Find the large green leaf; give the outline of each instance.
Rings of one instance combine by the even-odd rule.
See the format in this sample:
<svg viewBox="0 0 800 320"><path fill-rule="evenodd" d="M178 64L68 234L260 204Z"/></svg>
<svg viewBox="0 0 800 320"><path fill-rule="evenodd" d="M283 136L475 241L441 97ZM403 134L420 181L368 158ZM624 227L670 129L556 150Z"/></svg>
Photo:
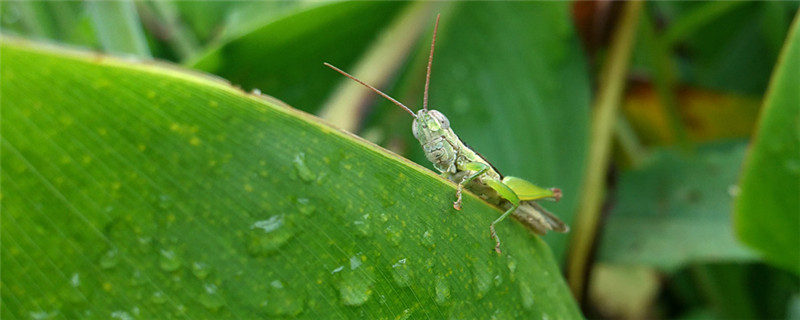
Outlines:
<svg viewBox="0 0 800 320"><path fill-rule="evenodd" d="M468 194L462 212L452 210L454 186L431 172L350 135L318 122L315 118L256 95L249 95L213 79L171 68L46 49L4 39L0 64L2 187L0 250L3 318L52 317L85 318L168 318L254 318L267 316L393 318L397 317L466 318L578 318L580 314L545 242L509 220L497 230L505 239L503 256L495 255L487 226L501 212Z"/></svg>
<svg viewBox="0 0 800 320"><path fill-rule="evenodd" d="M317 5L277 19L268 20L265 25L210 49L207 53L188 63L192 67L216 74L248 90L254 89L274 93L281 99L302 110L316 111L327 97L333 87L329 85L339 79L340 75L322 66L323 61L345 62L344 67L358 58L368 44L403 6L402 2L336 2Z"/></svg>
<svg viewBox="0 0 800 320"><path fill-rule="evenodd" d="M730 215L737 177L744 157L745 145L740 142L701 147L695 154L690 155L671 150L659 150L639 169L623 172L620 178L615 204L604 229L599 248L599 257L601 261L620 264L654 266L671 272L690 262L709 262L750 260L755 257L735 239Z"/></svg>
<svg viewBox="0 0 800 320"><path fill-rule="evenodd" d="M740 182L741 194L736 204L735 218L736 230L742 241L759 251L767 261L800 274L800 169L800 101L798 71L800 71L800 15L798 15L786 41L782 54L781 60L775 69L759 122L759 127Z"/></svg>

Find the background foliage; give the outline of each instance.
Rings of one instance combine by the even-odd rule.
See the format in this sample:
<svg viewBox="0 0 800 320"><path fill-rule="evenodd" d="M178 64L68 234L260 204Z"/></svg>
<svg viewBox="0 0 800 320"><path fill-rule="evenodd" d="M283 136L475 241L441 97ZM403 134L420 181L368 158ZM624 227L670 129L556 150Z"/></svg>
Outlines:
<svg viewBox="0 0 800 320"><path fill-rule="evenodd" d="M577 317L576 300L586 316L613 318L797 318L800 314L800 97L796 94L800 39L796 2L652 2L633 10L620 3L210 2L37 2L0 2L3 39L0 55L0 113L2 117L2 260L0 316L9 318L112 317L230 317L331 315L396 318L480 315L507 318L531 313L558 318ZM507 248L501 257L493 256L485 228L498 212L471 197L462 213L448 209L452 187L423 169L326 125L342 127L431 169L409 131L410 116L321 65L325 61L351 72L410 106L419 108L434 14L442 13L430 91L432 106L446 114L458 134L504 173L565 190L562 202L544 204L570 224L598 232L584 241L571 234L535 238L513 223L501 227ZM591 126L613 127L611 164L589 157ZM625 29L634 31L619 77L604 77L600 72L622 55L611 49ZM590 116L606 106L599 98L612 91L620 83L619 112L609 121ZM567 278L577 298L569 296L558 267L587 275ZM588 193L600 196L603 203L587 210L579 203ZM587 188L584 177L594 174L606 177L601 188ZM78 54L74 47L107 53L124 59ZM297 109L324 117L326 123L258 93L273 96ZM215 75L252 94L237 90L203 73Z"/></svg>

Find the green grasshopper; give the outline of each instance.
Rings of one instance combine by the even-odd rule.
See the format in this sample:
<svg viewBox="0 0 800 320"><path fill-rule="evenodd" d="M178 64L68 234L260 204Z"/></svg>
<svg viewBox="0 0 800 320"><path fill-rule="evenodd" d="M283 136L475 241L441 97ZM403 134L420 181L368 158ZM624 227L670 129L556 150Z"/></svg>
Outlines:
<svg viewBox="0 0 800 320"><path fill-rule="evenodd" d="M405 110L413 116L412 133L422 146L426 157L445 178L457 184L456 200L453 205L456 210L460 210L462 202L462 189L466 188L490 203L507 210L490 225L490 235L496 242L495 250L499 255L501 242L495 230L495 225L510 215L537 234L544 235L549 230L560 232L568 232L569 228L566 224L535 202L535 200L547 199L557 201L561 198L561 191L557 188L545 189L520 178L501 175L498 170L481 155L469 147L454 133L446 116L436 110L428 109L428 93L432 61L439 19L437 15L428 63L422 108L415 114L411 109L388 95L330 64L323 64L372 90Z"/></svg>

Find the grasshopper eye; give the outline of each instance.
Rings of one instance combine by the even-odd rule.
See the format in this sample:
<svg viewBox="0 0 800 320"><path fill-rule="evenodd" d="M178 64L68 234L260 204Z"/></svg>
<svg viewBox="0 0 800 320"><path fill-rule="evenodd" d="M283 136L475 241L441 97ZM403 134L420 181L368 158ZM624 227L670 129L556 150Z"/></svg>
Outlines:
<svg viewBox="0 0 800 320"><path fill-rule="evenodd" d="M443 114L442 113L435 110L430 110L430 113L432 117L438 121L442 129L449 129L450 127L449 119Z"/></svg>
<svg viewBox="0 0 800 320"><path fill-rule="evenodd" d="M413 136L417 139L419 139L418 132L418 121L419 120L415 119L414 120L412 123L412 132Z"/></svg>

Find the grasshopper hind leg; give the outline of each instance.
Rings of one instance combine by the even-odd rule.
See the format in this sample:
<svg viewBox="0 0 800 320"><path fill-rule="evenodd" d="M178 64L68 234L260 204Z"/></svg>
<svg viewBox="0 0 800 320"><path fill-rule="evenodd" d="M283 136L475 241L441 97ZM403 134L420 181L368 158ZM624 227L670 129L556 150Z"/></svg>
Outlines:
<svg viewBox="0 0 800 320"><path fill-rule="evenodd" d="M502 253L500 248L501 244L501 242L498 235L497 234L495 229L495 225L503 220L517 209L519 205L517 204L518 205L514 205L510 208L497 219L490 225L490 237L496 241L496 245L495 250L498 254Z"/></svg>

